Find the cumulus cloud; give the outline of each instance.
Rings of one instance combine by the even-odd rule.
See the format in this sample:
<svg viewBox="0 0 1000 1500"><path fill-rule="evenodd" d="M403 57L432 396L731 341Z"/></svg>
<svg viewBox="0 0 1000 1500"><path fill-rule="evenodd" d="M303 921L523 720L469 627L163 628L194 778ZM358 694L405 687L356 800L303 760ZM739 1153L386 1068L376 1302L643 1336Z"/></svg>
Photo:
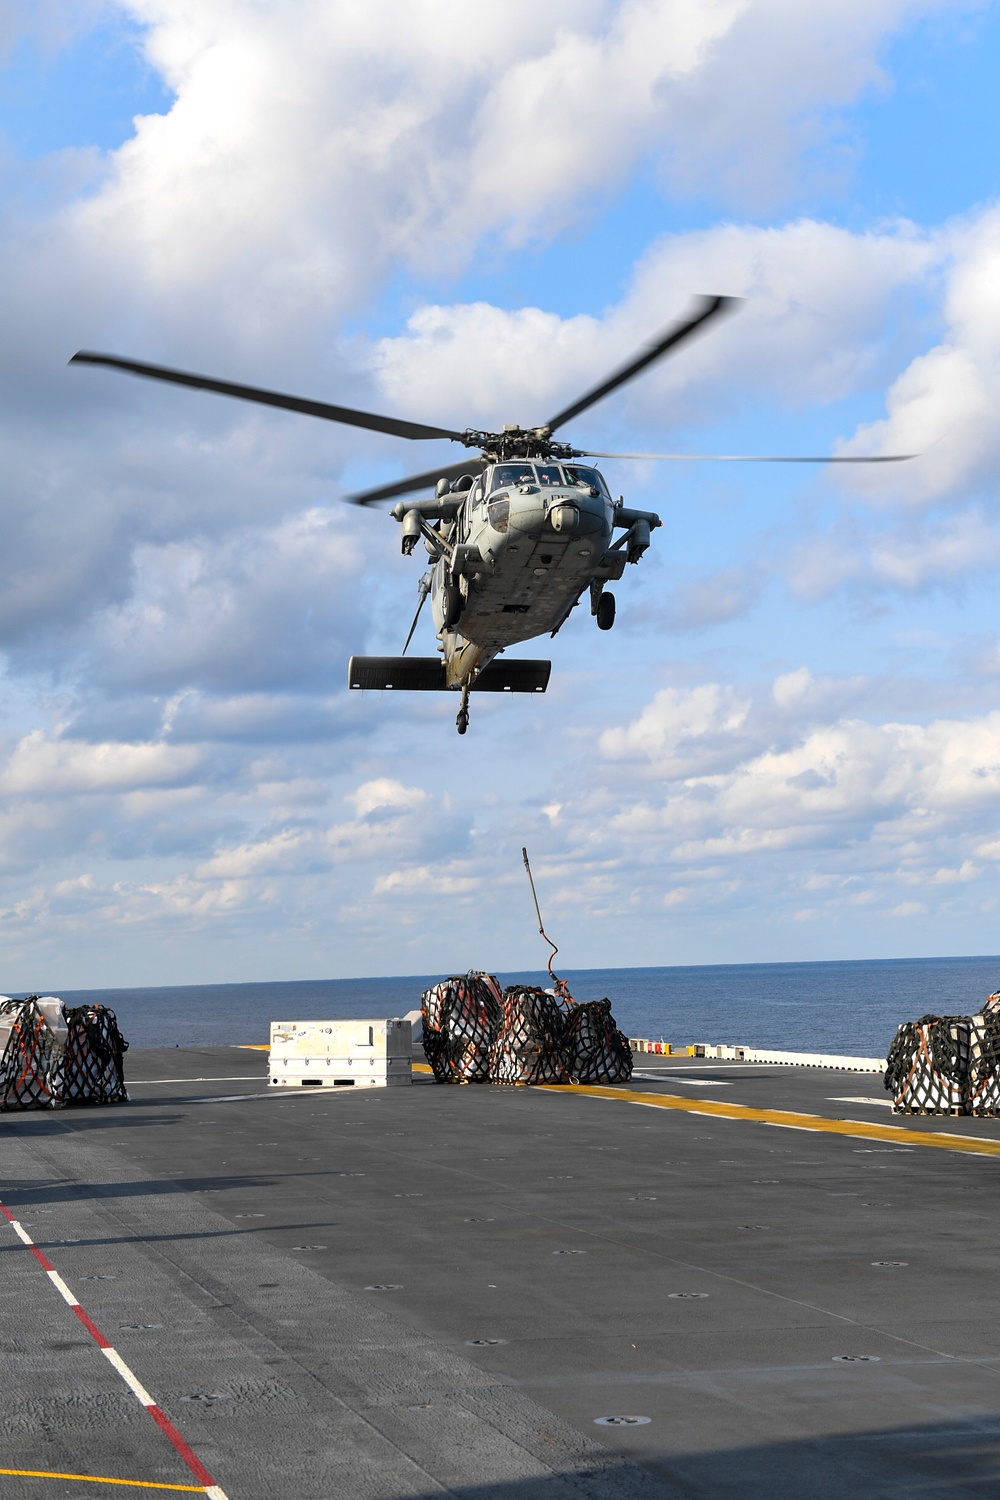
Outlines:
<svg viewBox="0 0 1000 1500"><path fill-rule="evenodd" d="M892 528L865 526L855 517L847 519L823 535L793 546L787 564L787 578L793 591L805 599L823 598L846 585L872 590L890 589L908 593L995 571L1000 557L1000 519L989 515L981 505L971 504L966 509L940 517L908 518Z"/></svg>
<svg viewBox="0 0 1000 1500"><path fill-rule="evenodd" d="M1000 209L993 207L953 226L940 242L945 253L944 335L935 346L913 359L891 385L886 395L887 416L861 427L844 452L920 452L920 461L893 475L879 475L879 483L860 474L856 480L861 491L911 507L978 493L987 485L995 489L1000 457L1000 444L994 416L1000 391L1000 299L996 288L1000 279Z"/></svg>
<svg viewBox="0 0 1000 1500"><path fill-rule="evenodd" d="M858 893L850 888L863 868L890 892L905 884L940 886L974 883L984 874L980 860L995 858L994 844L983 836L1000 822L1000 712L959 719L936 719L926 724L829 717L830 709L857 685L819 681L802 669L774 680L769 693L742 702L735 713L733 693L717 684L659 693L633 722L604 733L600 748L607 757L636 766L637 796L612 821L633 843L657 845L656 862L673 888L678 877L669 867L724 861L731 875L760 878L761 864L782 857L786 879L794 869L806 890L834 892L857 905ZM803 729L798 709L811 699L814 727ZM834 877L812 862L831 860L841 868Z"/></svg>
<svg viewBox="0 0 1000 1500"><path fill-rule="evenodd" d="M0 902L9 944L58 933L231 934L241 955L273 933L298 933L317 967L370 966L388 931L403 933L386 967L440 945L442 903L463 910L459 941L509 949L531 918L518 861L520 841L536 837L553 907L577 932L737 906L786 880L813 907L858 900L858 869L877 902L973 900L995 868L991 717L886 723L857 677L824 677L793 660L746 684L692 662L680 687L663 667L671 630L745 619L784 566L799 604L859 585L906 593L993 567L994 225L988 212L959 225L848 230L797 214L769 226L731 222L649 244L618 301L576 317L455 298L447 277L502 248L548 243L641 173L747 213L840 170L841 111L887 82L877 62L887 39L930 12L966 9L942 0L847 0L817 7L776 0L488 0L472 9L444 0L330 5L327 0L123 0L92 10L53 3L4 12L0 45L104 15L138 22L146 55L175 101L113 153L84 152L8 215L2 235L0 644L9 664L0 719ZM843 486L847 511L679 578L640 667L617 631L598 659L571 619L545 703L482 703L467 746L443 735L454 708L437 701L350 701L341 683L351 650L399 649L416 574L401 572L392 524L327 504L393 464L429 467L440 452L88 370L64 368L74 347L99 347L449 424L538 421L634 350L704 290L744 296L744 310L573 430L580 442L623 429L630 445L700 447L699 430L764 403L781 412L864 397L885 422L857 429L854 406L827 429L865 452L944 433L915 491L897 494L884 476ZM357 331L395 275L434 277L435 299L414 293L409 325L373 344ZM944 336L925 331L926 302L942 297Z"/></svg>
<svg viewBox="0 0 1000 1500"><path fill-rule="evenodd" d="M198 537L157 547L143 545L134 551L134 585L126 603L105 612L95 621L91 641L98 663L94 676L117 689L172 693L182 689L224 689L237 694L265 690L287 690L329 683L334 665L349 654L351 630L358 631L350 593L361 562L359 551L343 533L339 517L328 512L305 512L276 527L239 532L214 545Z"/></svg>
<svg viewBox="0 0 1000 1500"><path fill-rule="evenodd" d="M601 318L583 315L565 319L532 308L507 311L481 303L424 307L411 316L406 334L382 340L377 351L379 375L387 396L399 408L429 414L470 409L476 421L539 420L608 372L686 309L692 291L711 291L746 299L737 314L647 373L625 396L632 418L648 425L654 415L661 442L672 424L715 417L732 404L735 392L771 393L789 405L837 400L868 380L885 360L886 311L894 299L919 287L944 253L936 238L905 224L859 234L813 220L797 220L776 228L732 224L662 238L645 252L624 299ZM578 420L574 429L606 419L600 410Z"/></svg>
<svg viewBox="0 0 1000 1500"><path fill-rule="evenodd" d="M86 744L71 740L48 740L42 731L36 730L21 740L0 770L0 791L7 794L56 795L89 791L106 792L177 783L189 779L202 760L199 751L192 747L174 747L159 743L131 745L122 743Z"/></svg>
<svg viewBox="0 0 1000 1500"><path fill-rule="evenodd" d="M733 689L715 684L705 684L690 690L668 688L660 691L639 716L628 725L605 730L599 741L600 749L611 758L620 759L633 755L652 758L666 774L682 774L715 762L718 756L724 761L739 753L737 737L745 724L750 705L748 700Z"/></svg>
<svg viewBox="0 0 1000 1500"><path fill-rule="evenodd" d="M309 303L343 307L384 268L401 260L424 266L460 265L484 236L549 239L578 213L587 197L616 188L640 160L657 160L669 180L752 203L773 202L795 179L804 146L813 149L836 127L829 114L884 81L875 58L885 37L951 0L843 0L836 6L802 7L785 0L540 0L486 0L472 11L445 0L371 6L292 0L278 7L244 0L120 0L122 9L146 27L146 54L177 97L169 113L139 119L135 137L118 152L105 188L78 210L79 232L130 247L135 271L163 296L268 262L262 306L300 319Z"/></svg>

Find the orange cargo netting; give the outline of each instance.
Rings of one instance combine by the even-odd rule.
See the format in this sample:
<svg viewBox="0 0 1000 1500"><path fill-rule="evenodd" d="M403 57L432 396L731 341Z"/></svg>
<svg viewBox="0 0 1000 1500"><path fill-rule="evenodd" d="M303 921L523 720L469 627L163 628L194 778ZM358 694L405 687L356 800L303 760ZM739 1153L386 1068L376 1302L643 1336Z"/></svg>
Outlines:
<svg viewBox="0 0 1000 1500"><path fill-rule="evenodd" d="M558 994L531 986L511 985L502 994L496 977L474 970L435 985L422 996L423 1038L424 1052L438 1082L491 1082L512 1085L543 1083L612 1083L626 1081L632 1074L632 1053L627 1039L615 1025L609 999L575 1004L564 984Z"/></svg>
<svg viewBox="0 0 1000 1500"><path fill-rule="evenodd" d="M941 1016L930 1014L899 1026L887 1058L885 1087L893 1096L892 1112L908 1114L941 1114L987 1116L1000 1115L1000 993L988 996L980 1012L972 1016Z"/></svg>
<svg viewBox="0 0 1000 1500"><path fill-rule="evenodd" d="M44 1011L37 995L0 1004L0 1110L59 1108L69 1105L127 1102L122 1063L128 1045L121 1035L114 1012L100 1005L88 1005L66 1010L58 1001L46 1000Z"/></svg>

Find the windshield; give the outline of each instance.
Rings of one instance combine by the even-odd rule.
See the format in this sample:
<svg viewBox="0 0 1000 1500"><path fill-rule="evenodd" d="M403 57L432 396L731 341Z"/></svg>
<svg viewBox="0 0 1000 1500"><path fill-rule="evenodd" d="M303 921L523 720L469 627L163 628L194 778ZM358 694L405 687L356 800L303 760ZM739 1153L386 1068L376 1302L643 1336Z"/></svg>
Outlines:
<svg viewBox="0 0 1000 1500"><path fill-rule="evenodd" d="M509 463L498 465L494 468L490 486L491 490L511 485L526 484L533 484L537 482L533 466L528 463Z"/></svg>
<svg viewBox="0 0 1000 1500"><path fill-rule="evenodd" d="M593 488L603 495L607 493L603 478L597 470L590 468L564 468L556 464L534 464L527 462L497 464L493 469L489 484L490 493L498 489L524 484L552 487L566 486L571 487Z"/></svg>
<svg viewBox="0 0 1000 1500"><path fill-rule="evenodd" d="M572 485L578 485L584 487L592 487L602 493L606 492L602 477L597 470L589 468L568 468L566 472L568 482Z"/></svg>

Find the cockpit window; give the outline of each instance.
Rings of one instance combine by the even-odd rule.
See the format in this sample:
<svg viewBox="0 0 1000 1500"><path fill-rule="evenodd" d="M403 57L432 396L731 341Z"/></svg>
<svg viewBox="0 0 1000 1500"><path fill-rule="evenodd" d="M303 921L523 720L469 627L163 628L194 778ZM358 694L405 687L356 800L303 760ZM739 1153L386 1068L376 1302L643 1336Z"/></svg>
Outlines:
<svg viewBox="0 0 1000 1500"><path fill-rule="evenodd" d="M535 467L540 486L561 486L565 483L561 470L558 465L544 465L540 464Z"/></svg>
<svg viewBox="0 0 1000 1500"><path fill-rule="evenodd" d="M502 487L521 484L533 484L537 483L533 465L525 463L498 464L494 468L490 486L491 492Z"/></svg>
<svg viewBox="0 0 1000 1500"><path fill-rule="evenodd" d="M568 481L572 485L577 485L587 488L592 487L600 493L605 493L605 487L601 476L598 471L588 468L567 468L566 472Z"/></svg>

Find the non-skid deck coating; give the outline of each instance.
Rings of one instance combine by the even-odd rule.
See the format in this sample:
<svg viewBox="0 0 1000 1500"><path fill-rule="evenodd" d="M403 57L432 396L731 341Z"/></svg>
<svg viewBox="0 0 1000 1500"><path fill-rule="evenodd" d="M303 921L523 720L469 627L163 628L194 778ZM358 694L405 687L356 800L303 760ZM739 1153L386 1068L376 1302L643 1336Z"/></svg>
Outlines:
<svg viewBox="0 0 1000 1500"><path fill-rule="evenodd" d="M411 1089L265 1092L263 1053L219 1048L129 1052L130 1106L0 1116L0 1197L86 1316L83 1322L6 1220L0 1226L0 1498L192 1493L193 1473L86 1328L97 1327L229 1500L381 1500L447 1493L492 1500L564 1497L820 1500L851 1494L929 1499L994 1495L1000 1482L1000 1329L996 1293L1000 1121L894 1119L877 1076L674 1059L646 1063L628 1090L440 1088L421 1075ZM647 1417L641 1425L594 1425L606 1416Z"/></svg>

